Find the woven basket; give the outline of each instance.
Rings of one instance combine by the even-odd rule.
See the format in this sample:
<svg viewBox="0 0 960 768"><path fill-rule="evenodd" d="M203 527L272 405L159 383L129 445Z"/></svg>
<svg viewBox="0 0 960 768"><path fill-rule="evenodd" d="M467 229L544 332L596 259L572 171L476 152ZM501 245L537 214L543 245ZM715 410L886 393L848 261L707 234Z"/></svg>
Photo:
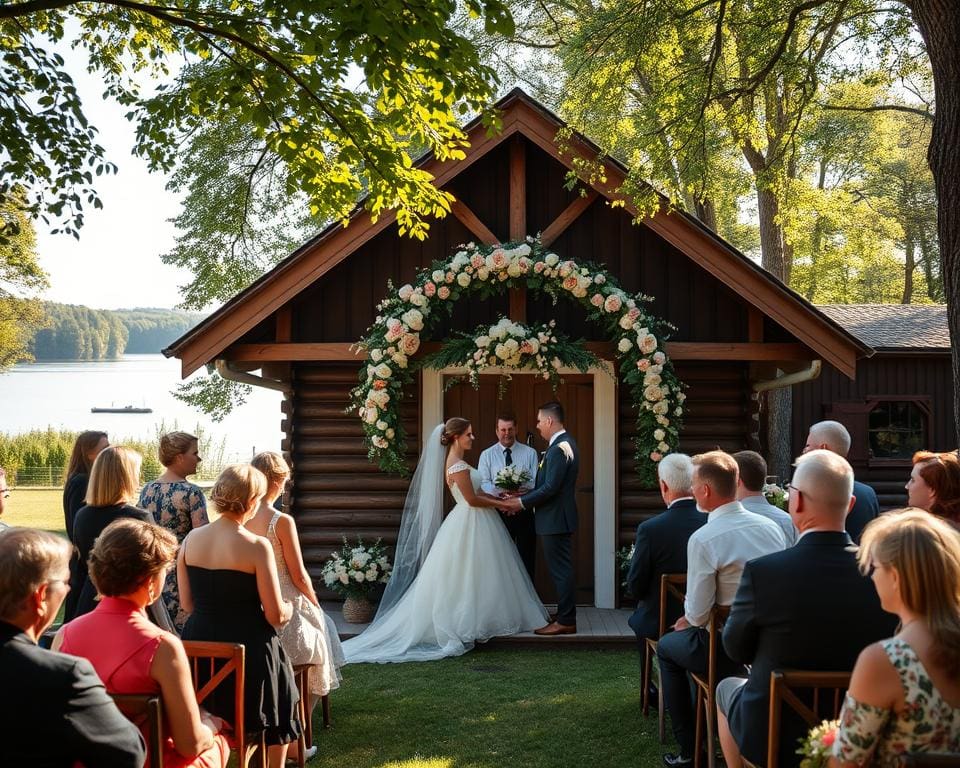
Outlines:
<svg viewBox="0 0 960 768"><path fill-rule="evenodd" d="M345 621L351 624L366 624L371 622L375 614L375 607L370 601L365 598L359 598L350 596L346 598L343 605L342 614Z"/></svg>

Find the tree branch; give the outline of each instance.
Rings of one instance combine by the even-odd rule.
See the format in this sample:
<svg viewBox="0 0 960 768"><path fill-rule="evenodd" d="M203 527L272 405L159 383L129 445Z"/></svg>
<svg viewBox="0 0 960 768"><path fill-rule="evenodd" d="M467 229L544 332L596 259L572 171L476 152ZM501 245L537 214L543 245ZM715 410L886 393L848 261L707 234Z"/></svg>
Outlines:
<svg viewBox="0 0 960 768"><path fill-rule="evenodd" d="M901 105L888 105L854 106L838 105L819 103L820 107L827 110L861 112L894 111L917 115L932 123L934 119L934 114L928 111L922 109Z"/></svg>
<svg viewBox="0 0 960 768"><path fill-rule="evenodd" d="M43 11L56 9L79 4L78 0L31 0L27 2L12 4L5 4L0 7L0 19L11 19Z"/></svg>

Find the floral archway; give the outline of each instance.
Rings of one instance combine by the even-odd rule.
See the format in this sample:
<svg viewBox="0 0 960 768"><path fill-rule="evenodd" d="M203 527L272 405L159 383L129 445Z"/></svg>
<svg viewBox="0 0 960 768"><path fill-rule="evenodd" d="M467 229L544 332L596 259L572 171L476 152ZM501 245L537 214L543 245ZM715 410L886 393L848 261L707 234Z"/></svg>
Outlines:
<svg viewBox="0 0 960 768"><path fill-rule="evenodd" d="M561 258L541 245L538 239L529 237L524 241L489 246L472 243L462 245L448 261L437 261L417 273L414 281L395 290L378 304L376 320L356 346L366 352L367 364L360 374L360 384L351 392L351 407L362 419L370 457L386 472L405 473L404 432L398 408L406 386L412 382L415 367L410 360L440 318L451 313L455 301L467 296L486 297L519 287L550 295L555 303L561 296L576 302L585 309L588 319L604 328L615 347L622 382L628 386L637 415L636 457L640 476L646 483L656 482L656 463L677 445L685 395L663 345L672 326L644 309L651 297L626 293L608 271L590 262ZM537 338L530 338L526 356L517 356L512 348L503 355L501 368L543 368L544 360L531 351ZM478 336L477 349L489 347L491 327ZM556 369L565 364L558 356L545 362Z"/></svg>

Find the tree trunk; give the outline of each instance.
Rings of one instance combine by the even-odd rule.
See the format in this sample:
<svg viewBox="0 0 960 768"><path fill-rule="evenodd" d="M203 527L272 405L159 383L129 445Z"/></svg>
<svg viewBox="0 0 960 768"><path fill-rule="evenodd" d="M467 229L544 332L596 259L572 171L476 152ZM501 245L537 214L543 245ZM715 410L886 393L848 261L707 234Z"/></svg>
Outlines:
<svg viewBox="0 0 960 768"><path fill-rule="evenodd" d="M913 236L911 232L907 231L905 239L905 255L904 278L904 286L901 304L911 304L914 285L913 281L914 273L916 268L915 255L915 245Z"/></svg>
<svg viewBox="0 0 960 768"><path fill-rule="evenodd" d="M701 222L714 232L717 231L716 207L710 199L696 201L696 216Z"/></svg>
<svg viewBox="0 0 960 768"><path fill-rule="evenodd" d="M757 188L761 251L761 264L769 272L780 280L785 280L784 258L782 229L777 220L779 212L779 205L775 192L758 179Z"/></svg>
<svg viewBox="0 0 960 768"><path fill-rule="evenodd" d="M955 0L906 0L924 40L932 68L935 88L936 111L928 157L938 196L938 230L942 276L952 348L953 398L956 444L960 445L960 366L960 152L956 151L960 144L960 19Z"/></svg>

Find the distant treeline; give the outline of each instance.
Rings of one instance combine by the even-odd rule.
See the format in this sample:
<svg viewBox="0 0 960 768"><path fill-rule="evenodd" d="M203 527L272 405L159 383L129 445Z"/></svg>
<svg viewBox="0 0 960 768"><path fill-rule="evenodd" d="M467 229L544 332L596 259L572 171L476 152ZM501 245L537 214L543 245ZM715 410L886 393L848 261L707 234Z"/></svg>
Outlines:
<svg viewBox="0 0 960 768"><path fill-rule="evenodd" d="M86 307L45 302L44 307L49 325L35 333L29 349L36 360L97 360L117 358L125 353L157 353L202 319L203 315L163 309L140 308L128 310L99 310Z"/></svg>

